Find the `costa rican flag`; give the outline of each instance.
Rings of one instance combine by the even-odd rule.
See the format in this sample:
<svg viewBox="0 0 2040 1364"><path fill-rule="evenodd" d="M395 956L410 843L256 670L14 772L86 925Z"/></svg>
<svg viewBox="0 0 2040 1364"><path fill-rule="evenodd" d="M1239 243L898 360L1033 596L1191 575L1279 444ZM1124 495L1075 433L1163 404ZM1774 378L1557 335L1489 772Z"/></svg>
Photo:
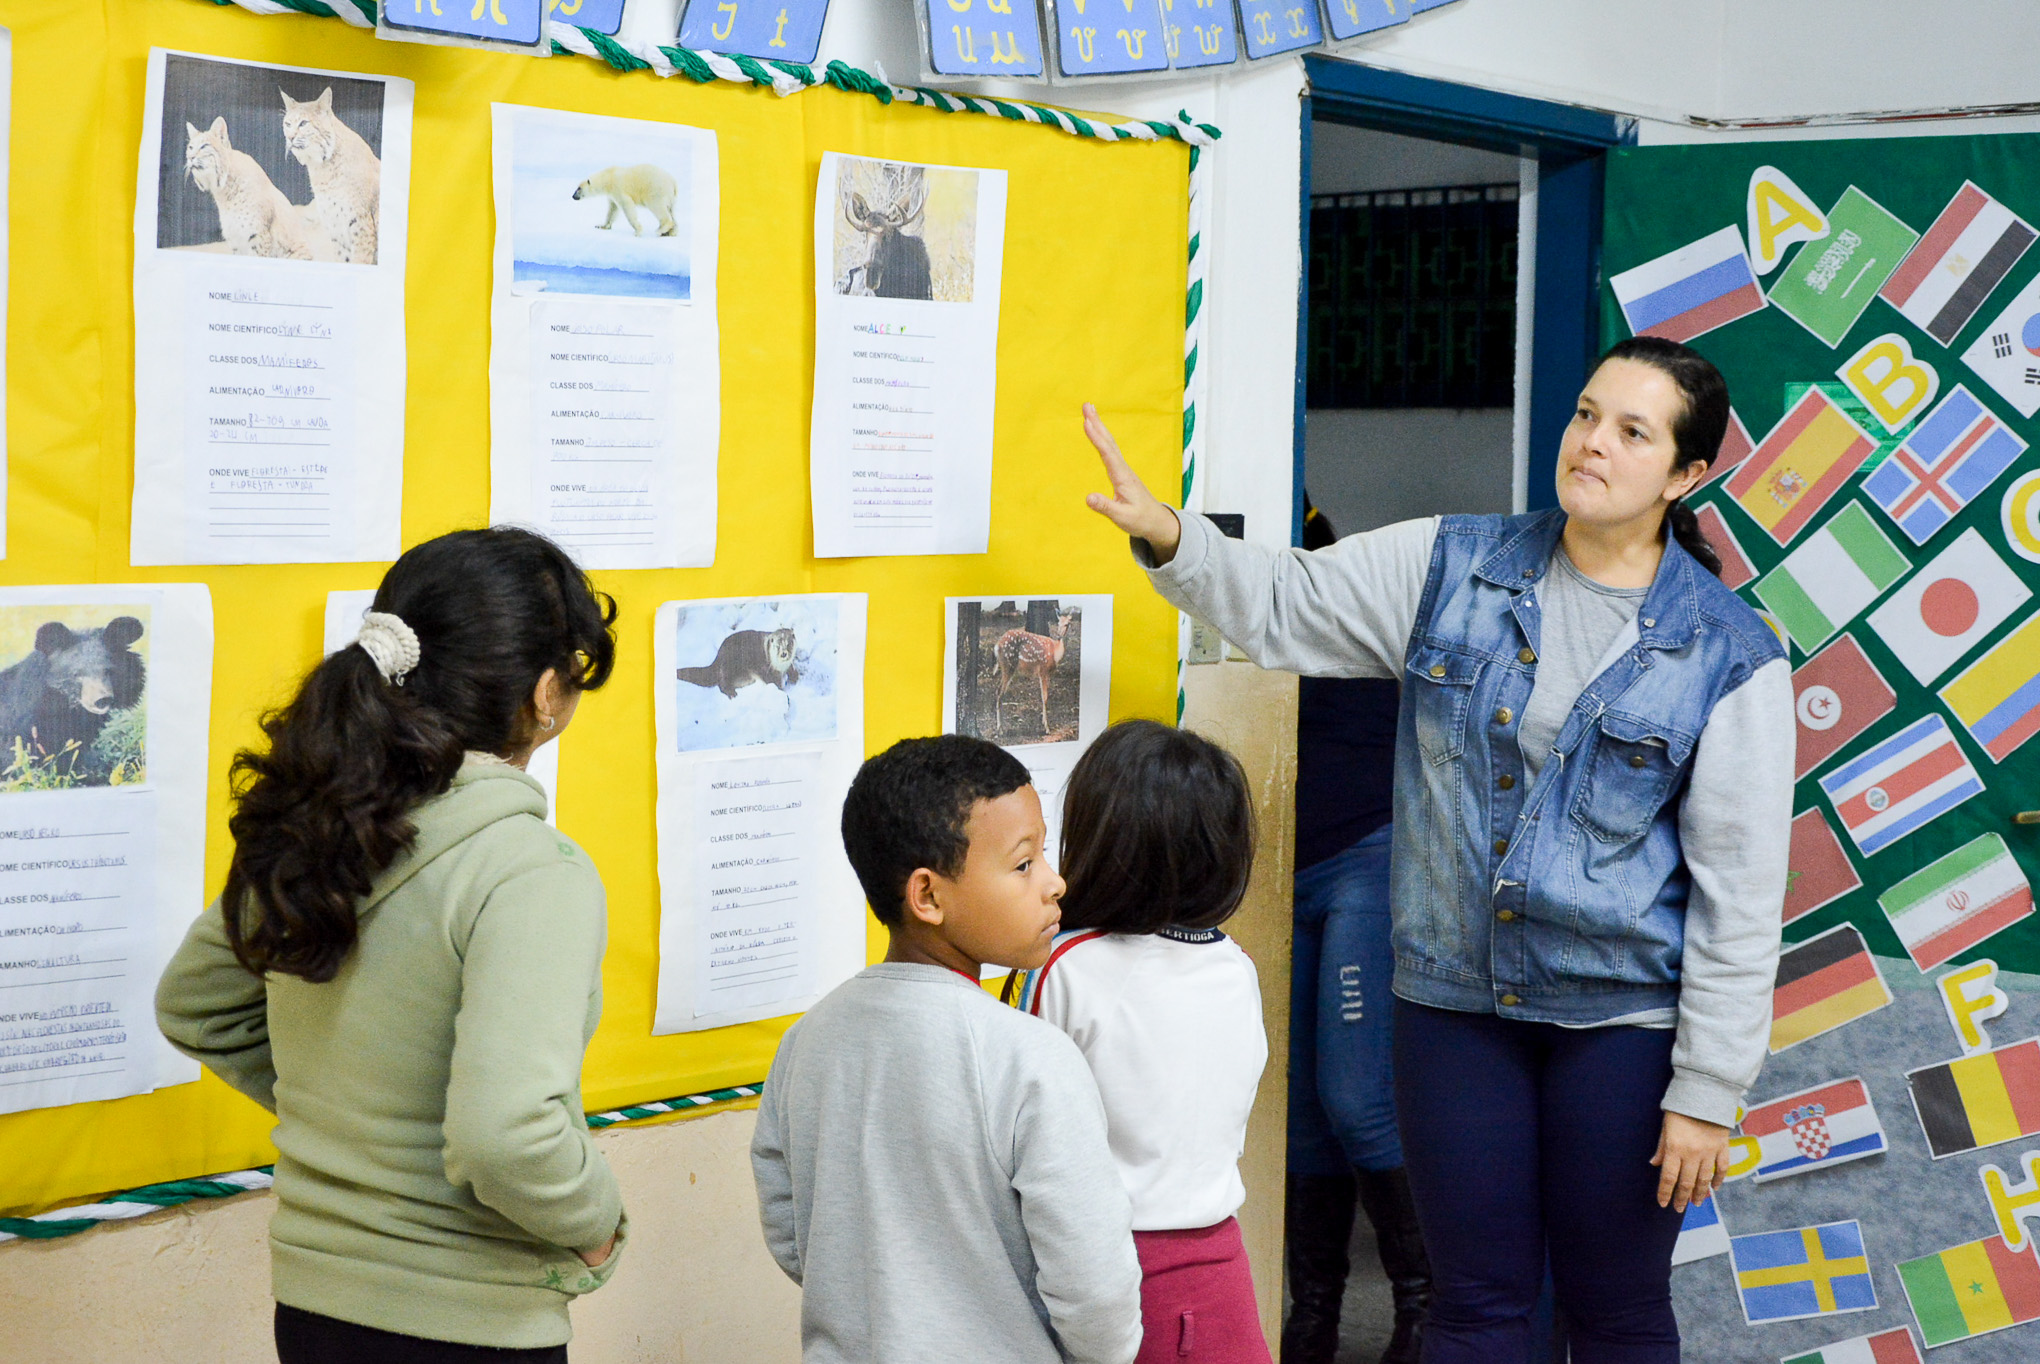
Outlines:
<svg viewBox="0 0 2040 1364"><path fill-rule="evenodd" d="M1942 814L1983 791L1983 784L1962 752L1946 721L1937 714L1929 715L1818 780L1860 853L1870 855L1909 835Z"/></svg>
<svg viewBox="0 0 2040 1364"><path fill-rule="evenodd" d="M1654 336L1684 342L1767 306L1747 256L1739 229L1731 225L1670 253L1612 277L1610 285L1634 334Z"/></svg>
<svg viewBox="0 0 2040 1364"><path fill-rule="evenodd" d="M2034 241L2035 230L1972 182L1966 182L1878 293L1884 299L1947 348Z"/></svg>
<svg viewBox="0 0 2040 1364"><path fill-rule="evenodd" d="M1993 415L1963 386L1956 386L1864 483L1864 490L1916 544L1924 544L2027 450L2027 444Z"/></svg>

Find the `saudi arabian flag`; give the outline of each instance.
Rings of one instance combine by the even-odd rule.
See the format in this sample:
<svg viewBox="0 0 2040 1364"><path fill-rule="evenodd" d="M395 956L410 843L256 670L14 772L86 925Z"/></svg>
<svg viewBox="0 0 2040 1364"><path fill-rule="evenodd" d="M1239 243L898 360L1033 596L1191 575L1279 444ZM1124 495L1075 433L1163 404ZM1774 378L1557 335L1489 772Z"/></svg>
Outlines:
<svg viewBox="0 0 2040 1364"><path fill-rule="evenodd" d="M1902 577L1911 564L1860 503L1852 500L1834 517L1808 537L1775 568L1757 581L1753 590L1805 653L1812 653Z"/></svg>
<svg viewBox="0 0 2040 1364"><path fill-rule="evenodd" d="M1816 1350L1786 1358L1783 1364L1921 1364L1921 1355L1907 1327L1900 1327L1823 1346Z"/></svg>

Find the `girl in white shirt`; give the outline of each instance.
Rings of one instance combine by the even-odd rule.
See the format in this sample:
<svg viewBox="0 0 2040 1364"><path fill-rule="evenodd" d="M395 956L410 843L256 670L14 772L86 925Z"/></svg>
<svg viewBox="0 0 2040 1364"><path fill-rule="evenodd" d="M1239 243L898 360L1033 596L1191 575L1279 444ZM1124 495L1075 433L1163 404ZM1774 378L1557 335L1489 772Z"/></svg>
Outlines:
<svg viewBox="0 0 2040 1364"><path fill-rule="evenodd" d="M1134 1234L1141 1265L1144 1338L1136 1364L1270 1364L1236 1213L1245 1196L1237 1164L1267 1049L1255 965L1218 927L1235 912L1246 890L1254 852L1253 810L1244 773L1233 755L1192 733L1145 720L1110 727L1075 765L1066 788L1063 818L1063 927L1044 966L1027 974L1020 1005L1070 1035L1088 1060L1104 1101L1111 1152L1132 1201Z"/></svg>

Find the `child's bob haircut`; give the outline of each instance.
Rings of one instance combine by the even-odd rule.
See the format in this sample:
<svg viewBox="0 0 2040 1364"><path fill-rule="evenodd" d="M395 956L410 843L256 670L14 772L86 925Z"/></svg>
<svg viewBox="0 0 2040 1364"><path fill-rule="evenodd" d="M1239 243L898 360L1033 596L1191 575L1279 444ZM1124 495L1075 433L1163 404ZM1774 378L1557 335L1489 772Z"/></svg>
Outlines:
<svg viewBox="0 0 2040 1364"><path fill-rule="evenodd" d="M1171 927L1199 930L1217 927L1236 911L1246 891L1254 857L1255 825L1247 781L1239 762L1228 751L1191 732L1147 720L1131 720L1108 727L1073 768L1064 793L1061 871L1068 885L1062 904L1062 929L1094 928L1116 933L1147 934Z"/></svg>
<svg viewBox="0 0 2040 1364"><path fill-rule="evenodd" d="M875 916L890 929L903 921L905 884L915 871L924 867L951 879L962 874L969 847L966 825L977 801L998 799L1032 783L1030 774L1022 762L991 742L962 735L904 739L863 764L849 788L842 811L841 827L846 853Z"/></svg>

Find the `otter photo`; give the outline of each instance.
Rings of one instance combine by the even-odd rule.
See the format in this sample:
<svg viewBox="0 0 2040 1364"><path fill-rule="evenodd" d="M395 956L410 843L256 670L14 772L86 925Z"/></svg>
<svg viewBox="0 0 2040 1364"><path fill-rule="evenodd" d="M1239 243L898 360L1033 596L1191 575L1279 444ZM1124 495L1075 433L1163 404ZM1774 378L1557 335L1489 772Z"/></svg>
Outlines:
<svg viewBox="0 0 2040 1364"><path fill-rule="evenodd" d="M837 163L833 249L835 290L838 294L942 302L971 302L974 295L979 173L972 171L842 156Z"/></svg>
<svg viewBox="0 0 2040 1364"><path fill-rule="evenodd" d="M679 610L674 643L675 675L661 683L674 688L678 751L692 752L790 742L831 740L837 736L838 628L833 600L760 600L700 604Z"/></svg>
<svg viewBox="0 0 2040 1364"><path fill-rule="evenodd" d="M0 793L130 785L146 780L146 685L150 647L149 612L147 606L11 606L0 607Z"/></svg>
<svg viewBox="0 0 2040 1364"><path fill-rule="evenodd" d="M511 168L511 250L514 292L620 296L691 302L693 130L633 120L595 119L520 107L514 115Z"/></svg>
<svg viewBox="0 0 2040 1364"><path fill-rule="evenodd" d="M1008 747L1069 741L1080 737L1083 607L1055 599L1010 600L991 607L972 600L954 601L955 732L994 741Z"/></svg>
<svg viewBox="0 0 2040 1364"><path fill-rule="evenodd" d="M164 61L156 245L162 249L375 266L378 256L385 87L378 82L170 54Z"/></svg>

